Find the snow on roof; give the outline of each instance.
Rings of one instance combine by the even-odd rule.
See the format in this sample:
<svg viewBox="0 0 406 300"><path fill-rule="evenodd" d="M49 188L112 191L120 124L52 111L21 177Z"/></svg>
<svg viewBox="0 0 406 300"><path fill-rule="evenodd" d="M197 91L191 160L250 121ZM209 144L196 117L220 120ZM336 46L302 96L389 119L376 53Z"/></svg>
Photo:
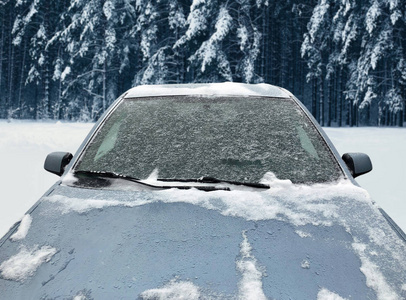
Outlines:
<svg viewBox="0 0 406 300"><path fill-rule="evenodd" d="M229 82L225 82L223 83L191 84L146 85L138 86L130 89L125 98L129 98L153 96L187 95L221 95L226 96L267 96L279 98L286 98L290 97L290 93L279 87L263 83L259 84L249 84Z"/></svg>

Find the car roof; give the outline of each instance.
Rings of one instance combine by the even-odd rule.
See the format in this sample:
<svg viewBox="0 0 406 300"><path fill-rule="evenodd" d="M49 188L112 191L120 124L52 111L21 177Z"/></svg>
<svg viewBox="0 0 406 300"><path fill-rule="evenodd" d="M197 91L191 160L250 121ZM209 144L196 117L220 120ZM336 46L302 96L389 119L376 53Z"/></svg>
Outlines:
<svg viewBox="0 0 406 300"><path fill-rule="evenodd" d="M251 84L228 82L222 83L214 83L192 84L145 85L135 87L129 90L125 97L126 98L131 98L155 96L193 95L212 95L235 96L265 96L279 98L290 98L291 94L282 88L264 83L256 84Z"/></svg>

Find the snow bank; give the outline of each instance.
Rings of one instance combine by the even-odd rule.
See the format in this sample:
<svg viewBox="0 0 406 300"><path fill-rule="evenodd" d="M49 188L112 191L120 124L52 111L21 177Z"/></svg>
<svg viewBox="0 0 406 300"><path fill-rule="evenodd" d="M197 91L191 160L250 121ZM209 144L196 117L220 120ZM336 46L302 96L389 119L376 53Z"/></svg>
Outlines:
<svg viewBox="0 0 406 300"><path fill-rule="evenodd" d="M370 156L373 166L373 170L369 173L356 178L356 181L369 192L373 200L377 202L402 229L406 232L406 203L405 199L406 191L406 186L405 182L406 174L406 142L406 128L399 128L355 127L351 128L324 128L324 129L341 155L347 152L364 152Z"/></svg>
<svg viewBox="0 0 406 300"><path fill-rule="evenodd" d="M47 154L54 151L66 151L75 153L81 143L94 124L76 123L48 122L16 121L7 122L0 119L0 163L2 172L0 172L1 191L0 216L0 237L2 237L14 223L21 219L24 215L31 207L58 179L58 177L44 170L43 165Z"/></svg>
<svg viewBox="0 0 406 300"><path fill-rule="evenodd" d="M18 230L9 238L14 241L21 240L25 238L31 225L32 221L32 217L28 214L26 214L22 219L18 229Z"/></svg>
<svg viewBox="0 0 406 300"><path fill-rule="evenodd" d="M25 280L29 277L33 275L40 266L42 264L49 261L57 251L56 249L49 246L44 246L39 249L38 250L38 246L34 246L31 250L23 246L17 254L11 257L7 260L1 263L0 268L0 274L2 278L21 282Z"/></svg>

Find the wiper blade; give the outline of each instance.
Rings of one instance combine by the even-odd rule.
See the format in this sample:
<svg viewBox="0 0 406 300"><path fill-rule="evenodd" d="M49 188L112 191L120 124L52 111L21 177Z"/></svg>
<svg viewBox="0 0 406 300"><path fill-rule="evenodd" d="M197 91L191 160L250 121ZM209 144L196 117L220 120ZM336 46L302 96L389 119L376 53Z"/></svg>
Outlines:
<svg viewBox="0 0 406 300"><path fill-rule="evenodd" d="M250 182L246 182L234 181L218 179L214 177L208 176L202 176L204 177L189 179L157 179L160 181L168 182L172 181L187 182L208 183L215 183L213 184L220 183L225 183L233 185L245 186L250 187L256 188L269 189L270 187L269 185L260 183Z"/></svg>
<svg viewBox="0 0 406 300"><path fill-rule="evenodd" d="M133 177L112 172L100 171L85 171L81 170L74 172L74 175L80 175L94 177L110 178L115 179L121 179L137 183L146 186L153 188L162 189L169 189L173 188L182 189L190 189L195 188L199 190L206 191L216 191L221 190L230 191L230 189L221 187L209 186L189 186L167 185L156 185L148 183L138 178Z"/></svg>

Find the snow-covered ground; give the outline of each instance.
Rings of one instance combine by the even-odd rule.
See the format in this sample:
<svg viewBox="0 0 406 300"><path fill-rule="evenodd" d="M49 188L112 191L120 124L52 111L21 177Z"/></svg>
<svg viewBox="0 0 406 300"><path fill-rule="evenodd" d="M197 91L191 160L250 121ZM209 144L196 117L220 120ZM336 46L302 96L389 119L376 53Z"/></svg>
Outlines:
<svg viewBox="0 0 406 300"><path fill-rule="evenodd" d="M25 213L58 178L58 177L43 170L43 163L47 154L54 151L67 151L74 153L93 125L84 123L38 122L18 121L8 122L0 120L0 187L1 191L0 204L0 236L4 235L15 222L22 218ZM327 133L335 145L340 154L347 152L364 152L370 155L375 169L370 173L359 177L358 182L369 191L377 203L384 208L403 230L406 230L406 137L406 129L398 128L370 128L325 128Z"/></svg>
<svg viewBox="0 0 406 300"><path fill-rule="evenodd" d="M364 152L370 156L373 166L373 170L369 173L356 178L357 182L369 192L372 197L391 217L406 233L406 132L406 128L399 128L355 127L353 128L324 128L324 129L341 155L347 152Z"/></svg>

